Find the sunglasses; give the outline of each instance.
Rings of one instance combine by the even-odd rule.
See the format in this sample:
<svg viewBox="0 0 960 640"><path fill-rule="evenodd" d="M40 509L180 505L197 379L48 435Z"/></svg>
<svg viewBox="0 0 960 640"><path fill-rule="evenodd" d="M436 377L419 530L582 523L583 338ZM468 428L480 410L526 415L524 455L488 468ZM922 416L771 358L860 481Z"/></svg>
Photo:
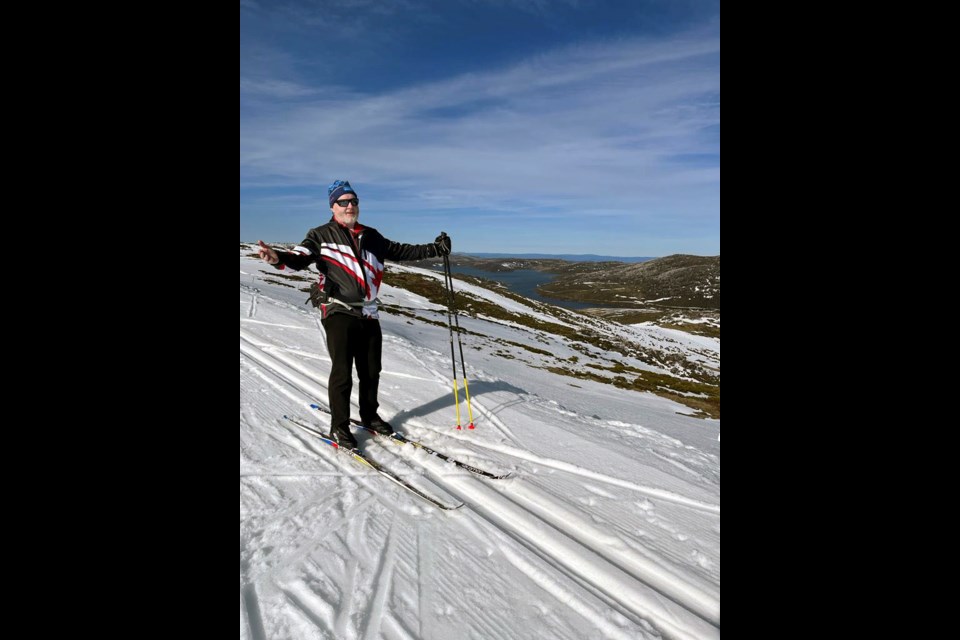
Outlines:
<svg viewBox="0 0 960 640"><path fill-rule="evenodd" d="M345 208L351 204L355 206L359 205L359 198L353 198L351 199L346 199L336 200L335 203L341 207Z"/></svg>

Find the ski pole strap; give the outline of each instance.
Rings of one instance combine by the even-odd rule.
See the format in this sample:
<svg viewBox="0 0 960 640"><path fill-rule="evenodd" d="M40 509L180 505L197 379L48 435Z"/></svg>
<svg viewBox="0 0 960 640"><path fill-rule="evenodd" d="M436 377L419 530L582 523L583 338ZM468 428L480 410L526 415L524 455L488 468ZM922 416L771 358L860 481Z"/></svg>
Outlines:
<svg viewBox="0 0 960 640"><path fill-rule="evenodd" d="M378 297L371 301L351 302L346 302L336 298L330 298L330 302L337 303L348 308L360 308L370 306L375 306L382 303L381 302Z"/></svg>

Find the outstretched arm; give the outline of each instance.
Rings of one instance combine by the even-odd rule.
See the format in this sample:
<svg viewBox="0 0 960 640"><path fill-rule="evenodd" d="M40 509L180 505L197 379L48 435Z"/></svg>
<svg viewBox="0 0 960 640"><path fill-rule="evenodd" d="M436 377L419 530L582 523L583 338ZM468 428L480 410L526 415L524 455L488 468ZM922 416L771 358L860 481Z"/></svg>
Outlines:
<svg viewBox="0 0 960 640"><path fill-rule="evenodd" d="M309 248L303 247L298 247L294 252L284 251L278 251L266 245L262 241L258 240L258 253L260 258L272 265L278 270L282 270L288 266L295 270L300 270L308 267L313 263L315 259ZM310 244L306 239L304 245Z"/></svg>
<svg viewBox="0 0 960 640"><path fill-rule="evenodd" d="M441 256L450 254L451 250L451 238L441 231L441 235L436 238L434 242L420 245L403 244L391 241L387 241L387 249L386 258L392 260L398 261L409 260L416 260Z"/></svg>

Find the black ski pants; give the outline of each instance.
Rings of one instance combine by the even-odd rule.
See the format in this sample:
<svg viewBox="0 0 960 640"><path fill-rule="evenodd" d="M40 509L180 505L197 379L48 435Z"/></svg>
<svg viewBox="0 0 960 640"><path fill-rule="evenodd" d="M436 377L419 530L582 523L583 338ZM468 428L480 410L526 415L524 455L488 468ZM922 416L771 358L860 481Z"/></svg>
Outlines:
<svg viewBox="0 0 960 640"><path fill-rule="evenodd" d="M361 421L367 422L377 417L379 377L381 370L382 338L381 328L378 320L362 318L346 313L333 313L321 320L325 330L328 350L332 363L328 386L328 397L332 415L332 430L341 429L349 434L350 418L350 396L352 388L352 369L355 365L359 381L359 404Z"/></svg>

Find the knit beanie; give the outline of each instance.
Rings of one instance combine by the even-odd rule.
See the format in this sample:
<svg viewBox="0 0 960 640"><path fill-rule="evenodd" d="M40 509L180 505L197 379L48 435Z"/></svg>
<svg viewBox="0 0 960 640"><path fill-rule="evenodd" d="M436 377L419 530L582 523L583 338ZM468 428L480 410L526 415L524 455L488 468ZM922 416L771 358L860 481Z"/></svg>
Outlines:
<svg viewBox="0 0 960 640"><path fill-rule="evenodd" d="M356 193L347 180L337 180L328 186L328 195L331 208L336 200L338 200L343 195L347 193L357 195Z"/></svg>

